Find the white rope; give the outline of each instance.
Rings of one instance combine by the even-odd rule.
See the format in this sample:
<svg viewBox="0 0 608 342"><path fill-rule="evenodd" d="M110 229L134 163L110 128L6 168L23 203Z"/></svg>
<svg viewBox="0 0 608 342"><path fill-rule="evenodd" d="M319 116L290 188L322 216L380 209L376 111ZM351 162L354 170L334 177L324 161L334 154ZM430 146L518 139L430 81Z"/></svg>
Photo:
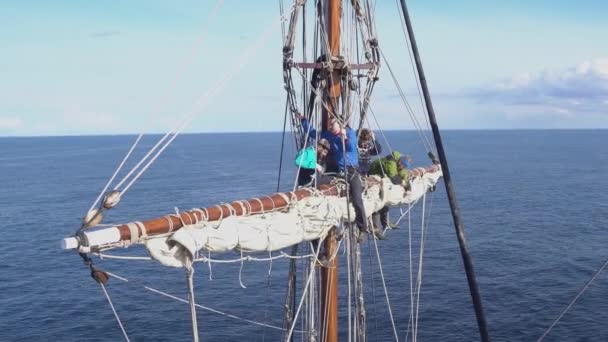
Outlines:
<svg viewBox="0 0 608 342"><path fill-rule="evenodd" d="M392 79L396 87L404 105L415 127L421 141L427 150L428 151L434 151L432 143L431 143L426 131L424 131L408 101L395 75L382 50L379 47L378 50L388 69Z"/></svg>
<svg viewBox="0 0 608 342"><path fill-rule="evenodd" d="M192 262L189 257L186 262L187 277L188 295L188 300L190 308L191 318L192 331L193 341L198 342L199 340L198 331L198 327L196 311L196 306L194 292L194 282L193 284L194 269L192 266Z"/></svg>
<svg viewBox="0 0 608 342"><path fill-rule="evenodd" d="M422 281L423 259L424 254L425 236L425 217L426 197L426 193L424 193L423 197L421 219L421 232L419 254L418 269L416 291L416 305L414 325L413 334L413 341L415 342L417 340L418 326L419 311L420 297L420 292Z"/></svg>
<svg viewBox="0 0 608 342"><path fill-rule="evenodd" d="M99 283L112 310L118 324L122 332L124 337L127 342L131 342L122 323L113 304L109 295L103 283L99 282L101 283Z"/></svg>
<svg viewBox="0 0 608 342"><path fill-rule="evenodd" d="M406 335L404 341L407 342L409 335L414 313L413 310L414 306L413 276L412 271L413 267L412 262L412 233L411 216L411 212L412 206L411 203L406 213L408 214L408 232L409 266L409 272L410 294L410 313L407 326Z"/></svg>
<svg viewBox="0 0 608 342"><path fill-rule="evenodd" d="M190 55L190 58L183 63L181 63L181 69L171 83L170 89L174 88L177 83L183 76L184 72L194 59L195 53L195 47L201 45L206 35L211 20L216 14L219 8L222 4L224 0L218 0L211 12L203 29L199 40L195 44ZM184 121L185 117L176 124L176 126L165 134L152 148L121 181L115 188L119 188L141 165L160 145L169 136L179 128ZM166 105L168 97L169 91L167 91L165 96L159 101L161 105L156 107L162 108Z"/></svg>
<svg viewBox="0 0 608 342"><path fill-rule="evenodd" d="M552 329L561 319L571 307L575 304L578 299L587 289L591 284L604 269L608 264L608 259L602 266L593 276L581 290L568 305L561 313L553 322L545 332L537 341L538 342L542 341L549 333Z"/></svg>
<svg viewBox="0 0 608 342"><path fill-rule="evenodd" d="M412 71L412 74L417 75L417 69L412 52L411 43L408 36L407 31L406 24L403 16L399 15L402 31L404 35L404 40L406 41L408 54L410 59L410 63ZM414 78L416 81L418 96L420 100L421 110L426 114L428 112L424 103L423 96L421 89L420 79L414 75ZM431 126L429 120L428 115L423 115L427 124L427 129L431 131ZM398 12L400 8L399 0L396 0L395 3L397 7Z"/></svg>
<svg viewBox="0 0 608 342"><path fill-rule="evenodd" d="M307 279L306 284L299 303L296 313L294 316L293 321L289 330L289 332L285 340L286 342L290 341L294 331L294 329L297 323L298 317L302 307L303 303L307 296L306 295L310 287L311 281L313 277L315 269L315 264L318 260L318 255L321 247L321 243L319 243L317 250L314 252L315 260L311 261L310 271Z"/></svg>
<svg viewBox="0 0 608 342"><path fill-rule="evenodd" d="M240 54L236 64L229 69L229 72L213 87L199 98L192 110L177 123L175 128L164 135L161 139L131 171L120 183L119 186L123 184L126 180L153 152L166 138L172 134L172 136L126 186L122 191L123 195L131 187L160 155L173 141L194 119L196 115L205 108L209 101L220 93L230 80L232 80L236 75L251 59L251 54L252 56L265 41L273 30L274 21L247 50ZM281 22L285 20L296 7L292 5L291 9L283 16L279 18Z"/></svg>
<svg viewBox="0 0 608 342"><path fill-rule="evenodd" d="M258 322L240 317L205 306L200 304L195 304L196 307L217 314L234 319L256 325L278 330L284 331L284 329L280 327ZM153 288L148 286L143 285L143 288L149 291L186 304L190 303L184 299L167 293ZM106 271L106 274L119 280L133 284L134 283L125 278L112 273ZM302 333L302 330L295 330L294 332L298 333Z"/></svg>
<svg viewBox="0 0 608 342"><path fill-rule="evenodd" d="M193 262L221 263L237 263L243 261L251 261L264 262L271 261L283 258L292 259L301 259L310 258L314 257L314 254L296 255L291 255L284 252L280 250L280 254L269 257L261 258L248 255L241 258L231 259L212 259L212 258L203 256L193 260ZM135 260L147 261L154 260L150 257L138 256L122 256L97 252L91 253L103 259L130 260L136 261Z"/></svg>
<svg viewBox="0 0 608 342"><path fill-rule="evenodd" d="M351 257L352 247L351 249L352 240L350 237L352 233L352 227L350 230L351 234L345 234L347 240L345 248L347 253L347 279L348 285L347 289L348 307L348 322L349 320L348 329L348 341L352 341L352 336L351 332L352 328L352 316L351 299L352 295L351 282Z"/></svg>
<svg viewBox="0 0 608 342"><path fill-rule="evenodd" d="M400 341L399 340L395 323L391 307L388 293L382 267L380 255L377 243L377 239L376 239L372 237L369 237L373 239L377 258L378 263L381 277L383 287L389 313L389 316L391 321L392 327L396 341Z"/></svg>
<svg viewBox="0 0 608 342"><path fill-rule="evenodd" d="M139 134L135 141L119 165L98 196L91 206L89 210L89 212L96 206L103 196L124 165L126 161L130 156L133 151L141 139L143 135L144 134Z"/></svg>
<svg viewBox="0 0 608 342"><path fill-rule="evenodd" d="M420 199L421 198L419 198L414 201L414 202L409 204L408 207L408 208L404 213L401 209L400 211L401 215L397 221L396 220L395 225L398 225L400 222L405 216L406 215L410 214L410 212Z"/></svg>

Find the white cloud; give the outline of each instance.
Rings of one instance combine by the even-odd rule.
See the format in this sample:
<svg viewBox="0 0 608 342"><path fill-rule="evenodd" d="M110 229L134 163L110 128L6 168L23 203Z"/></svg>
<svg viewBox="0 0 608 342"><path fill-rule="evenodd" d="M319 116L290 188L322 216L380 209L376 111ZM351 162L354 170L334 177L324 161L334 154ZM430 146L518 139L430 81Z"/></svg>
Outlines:
<svg viewBox="0 0 608 342"><path fill-rule="evenodd" d="M510 78L484 88L468 93L479 101L514 107L519 107L538 112L553 112L558 115L574 113L605 113L608 108L608 58L601 58L581 63L576 66L559 70L547 70L537 73L527 73Z"/></svg>

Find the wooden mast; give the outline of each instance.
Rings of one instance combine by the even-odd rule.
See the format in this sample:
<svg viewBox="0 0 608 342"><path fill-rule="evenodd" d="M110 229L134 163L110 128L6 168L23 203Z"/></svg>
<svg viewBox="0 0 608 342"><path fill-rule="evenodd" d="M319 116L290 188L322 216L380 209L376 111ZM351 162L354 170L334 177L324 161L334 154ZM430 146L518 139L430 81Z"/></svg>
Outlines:
<svg viewBox="0 0 608 342"><path fill-rule="evenodd" d="M322 313L323 331L322 341L333 342L338 342L338 257L337 250L336 229L334 228L326 238L324 243L325 253L328 258L335 255L328 268L323 268L322 273L322 296L323 301ZM329 0L327 13L329 48L328 54L330 58L339 56L340 52L340 30L341 0ZM328 91L329 102L335 116L338 114L339 99L341 91L339 71L335 70L331 74Z"/></svg>

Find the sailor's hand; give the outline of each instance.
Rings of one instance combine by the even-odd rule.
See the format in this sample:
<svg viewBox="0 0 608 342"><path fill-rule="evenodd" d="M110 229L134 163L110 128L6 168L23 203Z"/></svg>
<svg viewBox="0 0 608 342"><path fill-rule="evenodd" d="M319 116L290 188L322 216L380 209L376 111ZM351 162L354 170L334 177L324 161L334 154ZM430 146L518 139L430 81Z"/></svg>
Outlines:
<svg viewBox="0 0 608 342"><path fill-rule="evenodd" d="M296 113L296 117L299 121L300 120L304 119L304 117L301 113L297 112L299 113Z"/></svg>
<svg viewBox="0 0 608 342"><path fill-rule="evenodd" d="M411 164L412 163L412 159L410 155L408 153L405 157L408 162L409 163Z"/></svg>

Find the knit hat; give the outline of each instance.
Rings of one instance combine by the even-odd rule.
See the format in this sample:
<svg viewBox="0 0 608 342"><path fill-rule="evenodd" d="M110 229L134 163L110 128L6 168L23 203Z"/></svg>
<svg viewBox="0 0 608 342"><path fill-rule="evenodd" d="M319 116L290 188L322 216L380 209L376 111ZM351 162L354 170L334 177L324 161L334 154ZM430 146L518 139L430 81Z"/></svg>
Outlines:
<svg viewBox="0 0 608 342"><path fill-rule="evenodd" d="M330 149L330 144L328 140L324 138L320 138L322 139L319 139L318 144L319 145L323 147L327 150L329 151Z"/></svg>
<svg viewBox="0 0 608 342"><path fill-rule="evenodd" d="M402 155L399 151L395 150L392 152L392 156L394 160L399 161Z"/></svg>

